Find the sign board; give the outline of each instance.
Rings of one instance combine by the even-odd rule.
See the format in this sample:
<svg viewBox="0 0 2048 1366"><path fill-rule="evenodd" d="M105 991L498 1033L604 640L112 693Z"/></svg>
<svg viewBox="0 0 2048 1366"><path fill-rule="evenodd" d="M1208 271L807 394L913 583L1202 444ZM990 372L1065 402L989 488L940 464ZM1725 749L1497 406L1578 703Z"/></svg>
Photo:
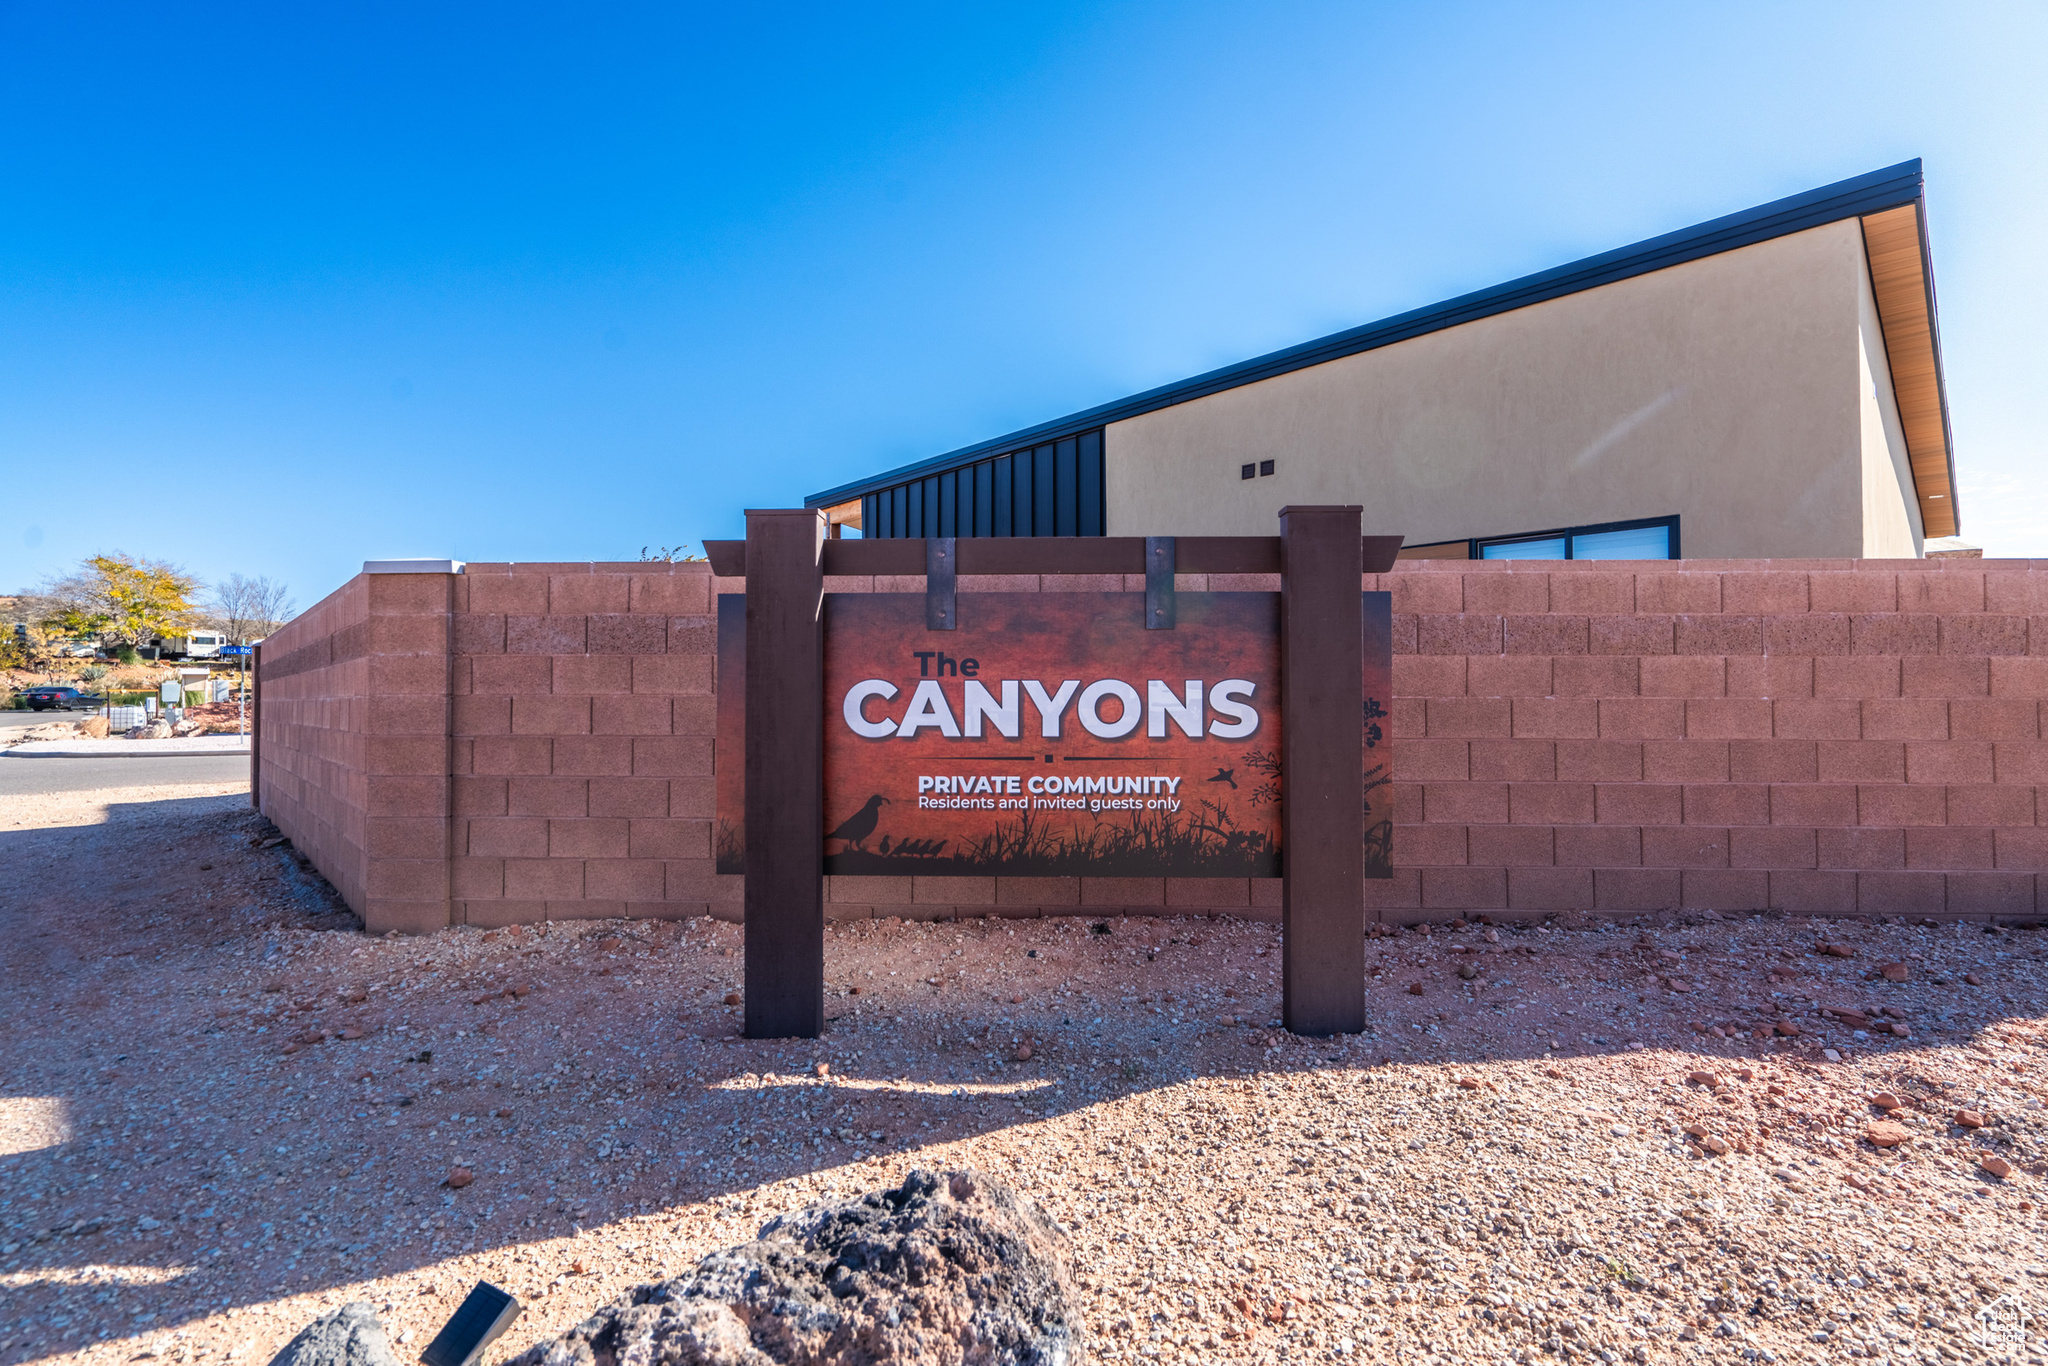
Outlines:
<svg viewBox="0 0 2048 1366"><path fill-rule="evenodd" d="M166 705L174 705L181 702L183 695L183 689L180 683L174 680L166 680L161 684L160 691L161 701Z"/></svg>
<svg viewBox="0 0 2048 1366"><path fill-rule="evenodd" d="M254 654L253 646L227 645L219 648L217 654L222 657L248 657Z"/></svg>
<svg viewBox="0 0 2048 1366"><path fill-rule="evenodd" d="M841 875L1276 877L1283 873L1279 594L1262 592L1178 593L1176 629L1146 630L1142 592L961 593L954 630L928 632L924 594L825 594L823 873ZM1387 593L1361 594L1365 649L1360 707L1364 770L1361 777L1365 877L1390 878L1391 612ZM719 597L715 856L720 873L744 872L745 598Z"/></svg>

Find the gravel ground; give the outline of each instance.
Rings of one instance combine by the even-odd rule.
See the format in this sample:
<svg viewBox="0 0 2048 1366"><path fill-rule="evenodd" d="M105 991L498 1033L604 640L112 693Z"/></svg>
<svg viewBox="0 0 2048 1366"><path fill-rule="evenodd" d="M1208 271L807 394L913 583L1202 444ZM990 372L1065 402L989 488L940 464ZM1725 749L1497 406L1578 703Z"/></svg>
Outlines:
<svg viewBox="0 0 2048 1366"><path fill-rule="evenodd" d="M1184 1361L1830 1360L1979 1361L1974 1315L2008 1293L2048 1328L2048 1113L2042 1109L2048 936L2024 930L1699 915L1415 930L1371 941L1373 1031L1345 1040L1297 1040L1278 1031L1278 928L1223 919L836 924L827 934L830 1034L809 1044L737 1040L740 934L717 921L577 923L531 930L367 940L281 848L264 849L241 790L185 787L0 799L0 1360L262 1362L321 1309L365 1297L416 1353L477 1278L507 1287L529 1306L489 1361L567 1326L628 1285L674 1272L795 1204L896 1181L908 1167L975 1166L1005 1175L1073 1230L1096 1358ZM2048 1360L2041 1334L1988 1359Z"/></svg>

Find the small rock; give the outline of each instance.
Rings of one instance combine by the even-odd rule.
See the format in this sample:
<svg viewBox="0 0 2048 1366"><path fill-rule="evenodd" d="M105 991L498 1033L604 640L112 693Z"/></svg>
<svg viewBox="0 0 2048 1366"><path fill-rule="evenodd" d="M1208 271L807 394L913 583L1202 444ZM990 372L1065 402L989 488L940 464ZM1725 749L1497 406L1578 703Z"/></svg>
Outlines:
<svg viewBox="0 0 2048 1366"><path fill-rule="evenodd" d="M1854 948L1846 943L1821 943L1816 945L1816 952L1820 955L1847 959L1854 957Z"/></svg>
<svg viewBox="0 0 2048 1366"><path fill-rule="evenodd" d="M1693 1071L1688 1074L1686 1079L1689 1084L1705 1086L1711 1089L1718 1089L1722 1084L1720 1076L1712 1071Z"/></svg>
<svg viewBox="0 0 2048 1366"><path fill-rule="evenodd" d="M1985 1127L1986 1121L1983 1112L1967 1109L1958 1109L1953 1116L1954 1123L1958 1126L1969 1129L1977 1129Z"/></svg>
<svg viewBox="0 0 2048 1366"><path fill-rule="evenodd" d="M1469 1077L1459 1077L1456 1083L1459 1088L1469 1090L1475 1090L1480 1089L1481 1084L1477 1079Z"/></svg>
<svg viewBox="0 0 2048 1366"><path fill-rule="evenodd" d="M1788 1037L1797 1036L1800 1032L1799 1026L1791 1020L1780 1018L1773 1027L1776 1035Z"/></svg>
<svg viewBox="0 0 2048 1366"><path fill-rule="evenodd" d="M1418 981L1410 984L1408 988L1408 994L1416 996L1422 996L1425 992L1424 984Z"/></svg>
<svg viewBox="0 0 2048 1366"><path fill-rule="evenodd" d="M1698 1139L1706 1137L1710 1132L1705 1125L1695 1122L1684 1126L1683 1132L1692 1137Z"/></svg>
<svg viewBox="0 0 2048 1366"><path fill-rule="evenodd" d="M1965 984L1973 986L1981 986L1984 984L1980 974L1969 973L1964 975L1963 980Z"/></svg>
<svg viewBox="0 0 2048 1366"><path fill-rule="evenodd" d="M1698 1140L1699 1145L1707 1151L1715 1155L1725 1155L1731 1151L1731 1145L1721 1138L1714 1136L1706 1136Z"/></svg>
<svg viewBox="0 0 2048 1366"><path fill-rule="evenodd" d="M1886 980L1892 982L1905 982L1909 980L1910 971L1908 965L1904 962L1894 962L1880 966L1880 975Z"/></svg>
<svg viewBox="0 0 2048 1366"><path fill-rule="evenodd" d="M740 993L735 991L726 993L723 999L723 1004L729 1007L736 1007L741 1005L743 999Z"/></svg>
<svg viewBox="0 0 2048 1366"><path fill-rule="evenodd" d="M815 1074L820 1077L824 1077L830 1075L830 1064L826 1062L818 1062L813 1069Z"/></svg>
<svg viewBox="0 0 2048 1366"><path fill-rule="evenodd" d="M1690 993L1694 988L1688 980L1677 978L1665 978L1665 985L1670 991L1681 994Z"/></svg>
<svg viewBox="0 0 2048 1366"><path fill-rule="evenodd" d="M1903 1108L1904 1102L1895 1094L1888 1092L1881 1092L1871 1097L1869 1103L1874 1107L1887 1113Z"/></svg>
<svg viewBox="0 0 2048 1366"><path fill-rule="evenodd" d="M598 946L601 951L610 952L619 949L622 945L622 939L615 937L607 937L599 940Z"/></svg>
<svg viewBox="0 0 2048 1366"><path fill-rule="evenodd" d="M2002 1180L2011 1177L2013 1166L2003 1158L1993 1155L1987 1155L1980 1158L1979 1167L1995 1178Z"/></svg>
<svg viewBox="0 0 2048 1366"><path fill-rule="evenodd" d="M1881 1148L1894 1147L1909 1141L1912 1136L1911 1131L1901 1124L1887 1120L1877 1120L1867 1125L1865 1136L1872 1145Z"/></svg>
<svg viewBox="0 0 2048 1366"><path fill-rule="evenodd" d="M108 737L110 730L108 719L103 716L92 716L78 724L79 733L86 738L103 739Z"/></svg>
<svg viewBox="0 0 2048 1366"><path fill-rule="evenodd" d="M472 1170L464 1167L457 1167L452 1170L445 1183L451 1189L461 1189L473 1183L475 1178Z"/></svg>
<svg viewBox="0 0 2048 1366"><path fill-rule="evenodd" d="M357 1300L319 1317L299 1333L271 1361L269 1366L398 1366L398 1360L371 1304Z"/></svg>
<svg viewBox="0 0 2048 1366"><path fill-rule="evenodd" d="M1033 1057L1033 1050L1029 1043L1020 1043L1015 1049L1013 1055L1014 1060L1018 1062L1027 1062Z"/></svg>
<svg viewBox="0 0 2048 1366"><path fill-rule="evenodd" d="M1458 967L1457 974L1463 980L1471 980L1476 978L1481 974L1478 965L1468 963Z"/></svg>

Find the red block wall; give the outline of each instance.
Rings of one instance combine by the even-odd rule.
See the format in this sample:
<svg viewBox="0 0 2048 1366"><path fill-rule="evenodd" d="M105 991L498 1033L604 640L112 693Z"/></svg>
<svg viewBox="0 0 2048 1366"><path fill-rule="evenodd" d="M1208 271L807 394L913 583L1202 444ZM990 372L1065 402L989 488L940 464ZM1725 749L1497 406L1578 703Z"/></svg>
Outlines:
<svg viewBox="0 0 2048 1366"><path fill-rule="evenodd" d="M2048 834L2037 822L2037 788L2048 776L2039 706L2048 693L2048 569L2024 561L1411 562L1363 584L1394 594L1396 878L1366 885L1367 913L1402 921L1499 911L1779 908L1825 914L2031 917ZM713 768L714 596L744 584L712 577L704 564L470 565L463 575L377 575L357 579L266 642L259 789L264 807L378 930L571 918L739 913L741 879L712 872ZM1261 879L830 878L826 906L831 917L1214 912L1278 918L1279 884ZM963 579L962 591L1142 590L1140 576ZM1184 590L1277 589L1261 576L1181 576ZM922 579L830 579L827 591L922 591Z"/></svg>
<svg viewBox="0 0 2048 1366"><path fill-rule="evenodd" d="M1409 563L1380 582L1393 593L1396 639L1396 879L1368 886L1368 903L1392 920L1483 910L1778 909L1824 914L2032 916L2048 841L2037 793L2048 772L2039 707L2048 690L2048 566L2025 561L1807 561Z"/></svg>

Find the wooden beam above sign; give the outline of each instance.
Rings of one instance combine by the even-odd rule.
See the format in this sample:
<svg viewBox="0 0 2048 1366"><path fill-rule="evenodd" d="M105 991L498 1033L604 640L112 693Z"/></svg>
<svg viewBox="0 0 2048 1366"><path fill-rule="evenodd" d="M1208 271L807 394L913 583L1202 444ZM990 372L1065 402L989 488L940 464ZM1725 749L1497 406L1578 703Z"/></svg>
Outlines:
<svg viewBox="0 0 2048 1366"><path fill-rule="evenodd" d="M1146 573L1146 537L979 537L958 539L958 575ZM1175 570L1191 574L1278 574L1282 568L1279 536L1206 537L1176 537ZM914 537L867 540L828 540L823 543L824 573L829 576L920 575L926 572L926 542ZM741 578L746 572L745 541L713 540L703 543L716 575ZM1391 569L1403 538L1397 536L1368 536L1361 539L1364 573L1385 573Z"/></svg>

